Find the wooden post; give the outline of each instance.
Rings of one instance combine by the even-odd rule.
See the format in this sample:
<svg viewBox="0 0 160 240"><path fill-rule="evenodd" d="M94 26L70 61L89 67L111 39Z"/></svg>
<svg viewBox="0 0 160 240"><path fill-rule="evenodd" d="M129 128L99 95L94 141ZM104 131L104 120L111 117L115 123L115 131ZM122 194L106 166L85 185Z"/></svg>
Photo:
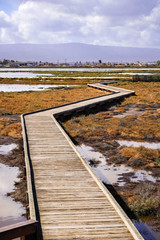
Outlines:
<svg viewBox="0 0 160 240"><path fill-rule="evenodd" d="M36 233L24 236L23 240L38 240L38 236L37 231Z"/></svg>

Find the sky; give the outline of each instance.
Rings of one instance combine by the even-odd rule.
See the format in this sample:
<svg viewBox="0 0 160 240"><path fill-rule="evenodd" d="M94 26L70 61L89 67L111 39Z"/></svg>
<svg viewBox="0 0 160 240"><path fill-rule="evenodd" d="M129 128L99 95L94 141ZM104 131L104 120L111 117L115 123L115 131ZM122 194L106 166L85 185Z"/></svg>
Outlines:
<svg viewBox="0 0 160 240"><path fill-rule="evenodd" d="M0 0L0 44L21 43L47 44L76 42L89 44L109 46L124 46L135 47L160 48L160 0Z"/></svg>

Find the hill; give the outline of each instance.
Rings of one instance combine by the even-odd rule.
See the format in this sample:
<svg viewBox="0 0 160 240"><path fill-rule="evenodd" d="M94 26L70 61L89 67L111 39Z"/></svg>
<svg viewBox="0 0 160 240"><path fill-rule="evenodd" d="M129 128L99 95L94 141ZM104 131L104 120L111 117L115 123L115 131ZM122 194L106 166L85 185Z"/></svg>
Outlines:
<svg viewBox="0 0 160 240"><path fill-rule="evenodd" d="M67 43L63 44L0 44L0 60L6 59L10 59L22 61L33 61L64 62L83 61L81 62L92 61L98 61L100 58L104 62L137 62L135 61L147 62L156 61L160 59L160 49L150 48L140 48L126 47L104 46L92 45L88 44L74 43Z"/></svg>

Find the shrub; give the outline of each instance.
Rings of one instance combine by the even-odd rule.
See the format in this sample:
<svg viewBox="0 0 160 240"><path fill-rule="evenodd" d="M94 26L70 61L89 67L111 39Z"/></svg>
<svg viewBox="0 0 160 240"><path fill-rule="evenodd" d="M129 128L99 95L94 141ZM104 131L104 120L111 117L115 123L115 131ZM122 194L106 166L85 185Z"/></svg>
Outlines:
<svg viewBox="0 0 160 240"><path fill-rule="evenodd" d="M142 184L137 186L135 190L134 191L135 197L131 199L133 200L131 201L127 201L129 202L129 206L131 209L133 211L139 216L156 215L157 211L157 210L160 206L160 199L159 194L160 194L158 190L154 184L148 183L144 183Z"/></svg>
<svg viewBox="0 0 160 240"><path fill-rule="evenodd" d="M134 211L136 214L136 215L140 216L155 215L156 215L156 213L160 203L159 204L159 200L158 197L151 196L147 198L141 198L132 202L129 206L133 212Z"/></svg>

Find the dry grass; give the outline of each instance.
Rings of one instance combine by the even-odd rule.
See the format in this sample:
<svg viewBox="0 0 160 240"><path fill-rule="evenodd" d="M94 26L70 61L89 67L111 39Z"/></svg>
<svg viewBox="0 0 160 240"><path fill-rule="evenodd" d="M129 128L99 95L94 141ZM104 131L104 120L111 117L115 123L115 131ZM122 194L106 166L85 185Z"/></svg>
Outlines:
<svg viewBox="0 0 160 240"><path fill-rule="evenodd" d="M157 103L160 103L160 83L139 83L119 82L116 86L127 88L136 91L136 96L132 96L125 99L120 105L119 103L119 108L111 111L101 112L94 115L83 116L77 117L71 120L64 123L64 126L71 135L72 137L83 136L101 136L103 135L107 137L126 139L133 139L153 141L159 141L160 137L160 109L155 107ZM135 105L135 110L139 106L140 110L142 111L142 115L138 116L127 116L123 118L117 118L113 117L113 114L117 114L117 112L124 112L124 107L129 104ZM148 106L144 109L142 105Z"/></svg>
<svg viewBox="0 0 160 240"><path fill-rule="evenodd" d="M147 104L160 103L160 83L158 82L131 82L125 81L127 82L118 82L117 84L113 84L115 85L113 86L120 87L132 90L136 92L136 95L125 99L123 105L130 104Z"/></svg>
<svg viewBox="0 0 160 240"><path fill-rule="evenodd" d="M17 138L21 138L21 124L14 121L13 119L7 118L7 115L18 114L34 111L46 108L54 107L60 105L68 103L75 101L78 101L83 99L90 98L101 95L107 94L107 92L90 88L84 87L85 86L81 87L68 89L60 89L47 91L37 92L29 92L7 93L0 93L0 103L1 107L0 114L1 112L0 125L0 134L6 136L11 136Z"/></svg>
<svg viewBox="0 0 160 240"><path fill-rule="evenodd" d="M101 95L107 94L107 93L103 91L85 87L78 87L80 88L62 89L45 91L37 92L28 92L6 93L0 93L0 98L1 112L7 112L11 114L20 114L24 113L38 110L46 108L54 107L60 105L77 101L84 99L90 98Z"/></svg>
<svg viewBox="0 0 160 240"><path fill-rule="evenodd" d="M160 151L158 150L149 149L142 147L137 148L129 147L124 147L120 152L123 157L127 158L128 164L134 167L138 167L142 165L145 165L146 168L151 167L160 167Z"/></svg>
<svg viewBox="0 0 160 240"><path fill-rule="evenodd" d="M75 78L71 76L66 79L62 78L52 78L54 79L48 78L19 78L17 82L17 78L0 78L0 84L34 84L32 85L39 84L54 84L65 85L69 84L76 85L86 85L88 83L98 82L97 81L96 79L89 79L85 78L79 79L80 78Z"/></svg>
<svg viewBox="0 0 160 240"><path fill-rule="evenodd" d="M110 138L120 138L124 139L126 138L144 140L158 140L160 137L160 109L158 108L153 111L152 106L154 104L160 103L160 83L142 83L120 82L114 85L136 91L136 95L128 98L115 109L111 112L102 112L85 116L75 117L65 123L64 126L72 137L79 137L83 138L92 137L92 141L97 140L100 142L102 137ZM56 106L100 95L107 94L104 92L90 88L83 87L79 87L75 89L54 90L39 92L0 93L1 116L0 121L0 135L11 136L15 138L21 138L21 124L7 117L8 114L20 114L28 112ZM140 167L139 163L145 164L146 167L155 168L159 167L160 155L158 150L147 150L143 148L123 148L120 153L123 157L127 159L130 164L135 167ZM160 204L159 202L158 193L153 194L153 198L150 197L150 194L145 194L146 190L142 192L141 188L140 191L135 192L134 194L130 193L128 200L129 205L133 211L140 215L145 214L155 213ZM114 118L113 115L113 111L122 112L124 111L127 104L147 104L149 108L144 110L142 116L128 116L122 119Z"/></svg>
<svg viewBox="0 0 160 240"><path fill-rule="evenodd" d="M13 137L16 138L20 138L22 137L21 132L22 131L21 127L21 123L18 123L13 120L15 119L12 119L0 117L0 135Z"/></svg>
<svg viewBox="0 0 160 240"><path fill-rule="evenodd" d="M160 120L159 116L157 119L158 114L154 119L154 116L142 117L126 116L126 117L122 119L111 117L113 118L109 118L107 113L99 113L94 115L76 117L64 123L64 126L71 135L73 137L77 137L81 135L90 136L100 136L104 135L107 137L111 137L115 139L117 138L122 139L130 139L147 140L151 141L152 140L159 140L160 138ZM138 118L138 123L137 121Z"/></svg>

